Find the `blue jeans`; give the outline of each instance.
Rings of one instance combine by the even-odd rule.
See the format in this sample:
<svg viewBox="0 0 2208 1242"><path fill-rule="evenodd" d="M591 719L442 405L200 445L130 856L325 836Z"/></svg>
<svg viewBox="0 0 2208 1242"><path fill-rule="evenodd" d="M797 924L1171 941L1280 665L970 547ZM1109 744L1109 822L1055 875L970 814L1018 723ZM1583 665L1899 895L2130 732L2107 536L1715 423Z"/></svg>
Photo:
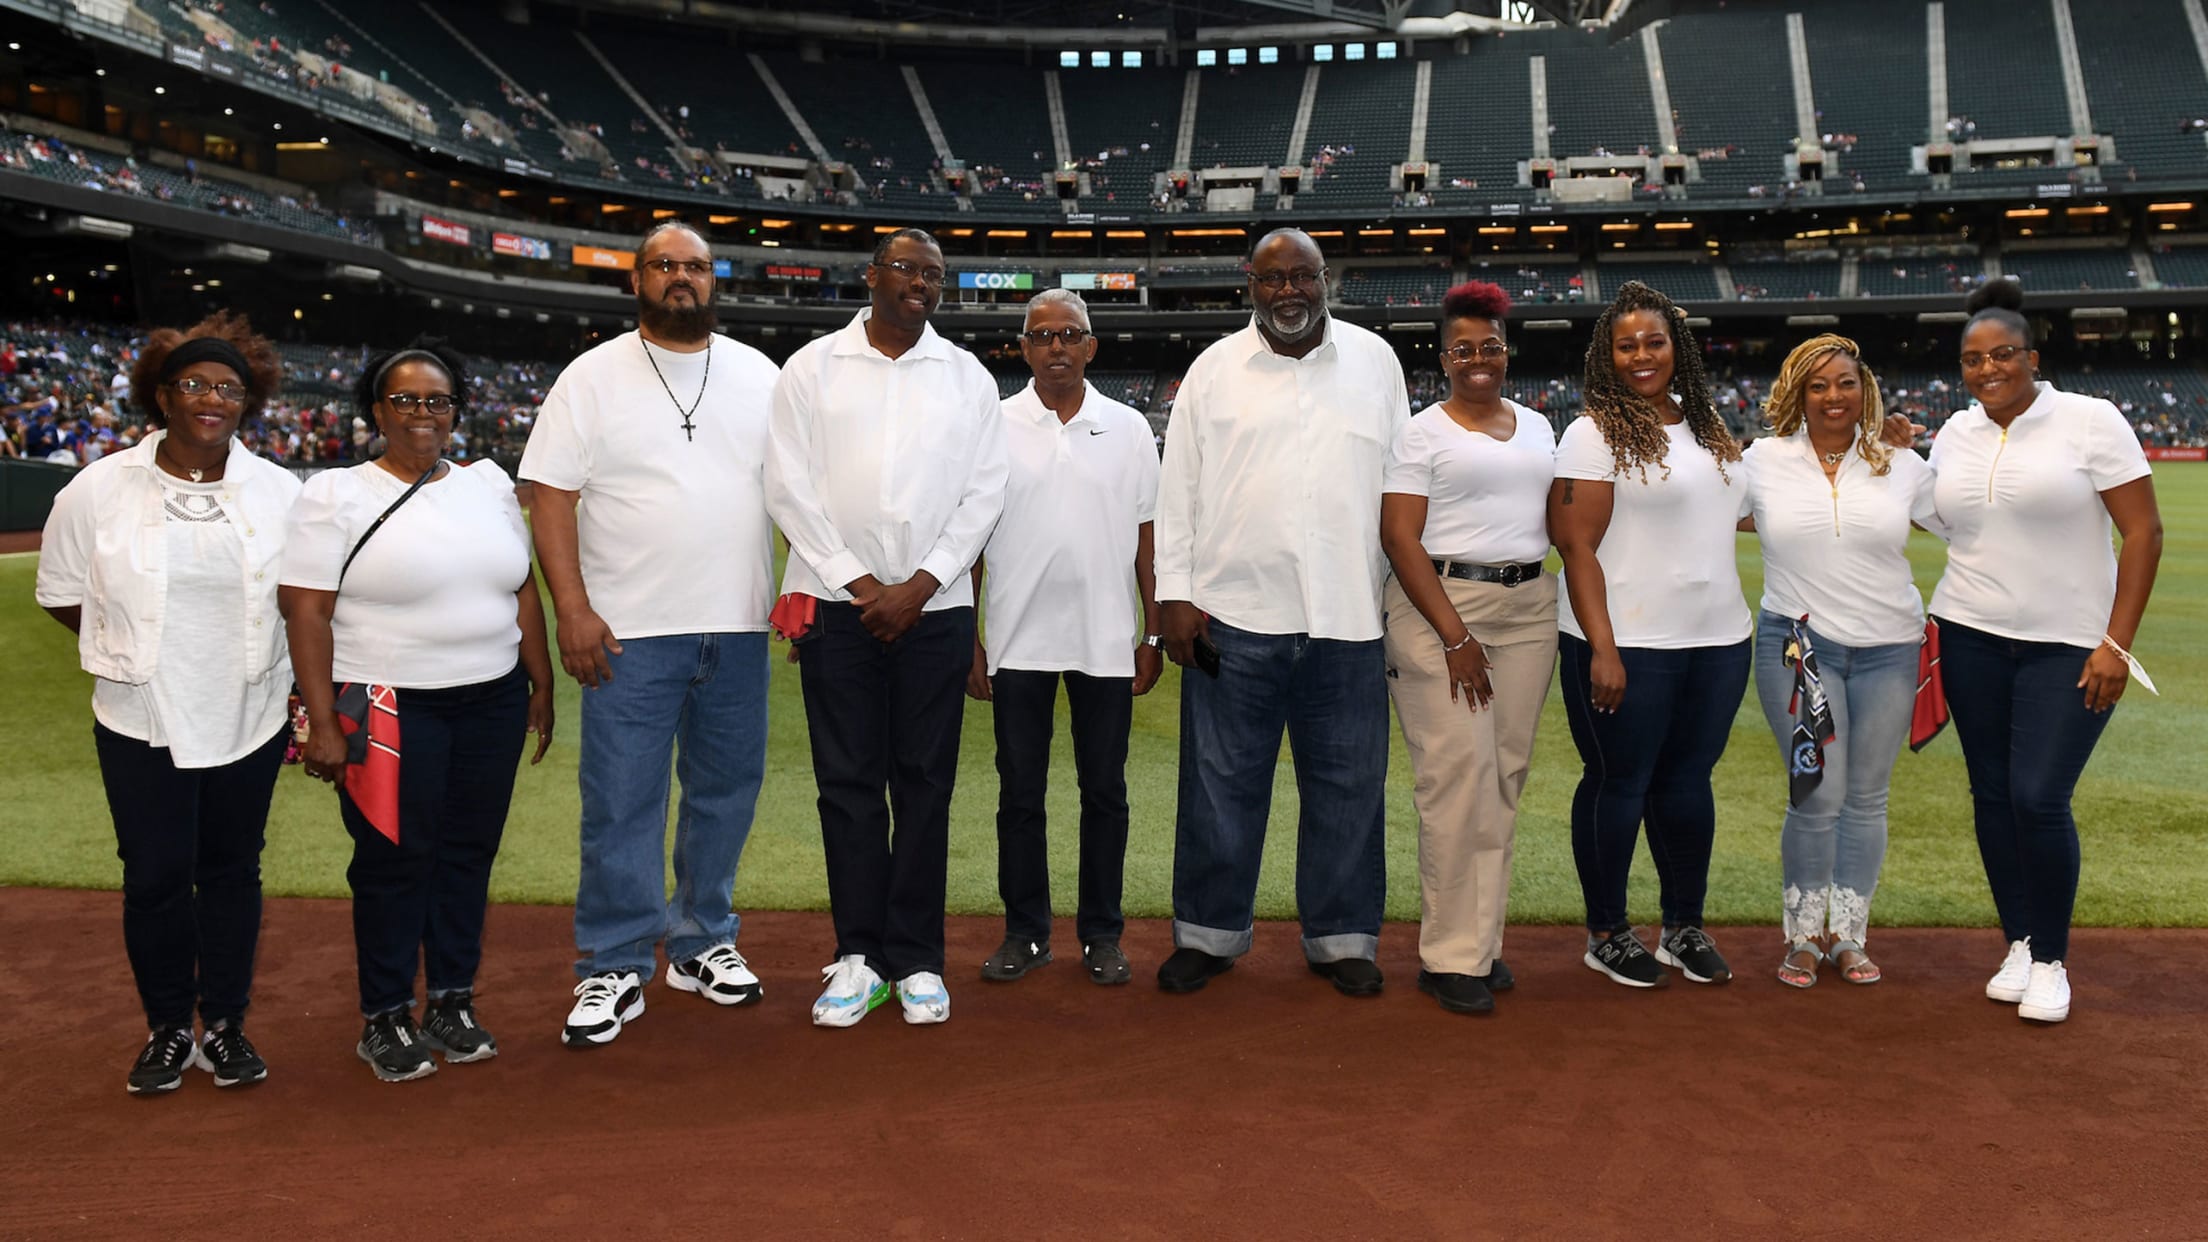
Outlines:
<svg viewBox="0 0 2208 1242"><path fill-rule="evenodd" d="M1888 842L1887 804L1893 768L1909 732L1914 701L1919 641L1851 648L1819 634L1812 625L1809 636L1837 735L1825 748L1825 776L1808 799L1786 811L1782 827L1783 931L1789 942L1823 935L1828 926L1839 941L1864 944L1869 910ZM1764 611L1759 614L1753 667L1760 704L1778 743L1784 772L1795 721L1790 705L1793 677L1783 660L1791 619Z"/></svg>
<svg viewBox="0 0 2208 1242"><path fill-rule="evenodd" d="M664 938L669 962L686 960L719 943L734 942L740 925L732 906L735 871L750 830L764 771L767 722L767 635L763 632L676 635L624 640L621 655L607 654L613 680L583 692L581 763L581 866L575 913L578 976L607 970L653 973L655 946ZM666 890L666 845L671 760L681 787L673 860L675 891Z"/></svg>
<svg viewBox="0 0 2208 1242"><path fill-rule="evenodd" d="M1590 699L1591 645L1565 633L1560 636L1560 677L1568 724L1584 766L1571 808L1572 844L1591 933L1606 934L1628 930L1627 893L1635 840L1645 819L1651 856L1659 873L1661 918L1666 928L1701 925L1716 823L1711 773L1722 754L1749 677L1750 641L1727 646L1683 649L1620 648L1627 681L1623 701L1614 714L1594 713Z"/></svg>
<svg viewBox="0 0 2208 1242"><path fill-rule="evenodd" d="M1943 619L1940 623L1944 687L1970 778L1978 846L2006 940L2029 939L2033 961L2064 961L2080 869L2080 842L2070 803L2078 780L2110 716L2087 709L2078 682L2091 649L2063 644L2010 640Z"/></svg>
<svg viewBox="0 0 2208 1242"><path fill-rule="evenodd" d="M1388 727L1382 641L1354 642L1243 631L1213 620L1209 628L1221 662L1217 679L1191 669L1182 674L1179 796L1173 888L1175 945L1229 958L1249 951L1253 940L1255 892L1283 729L1287 732L1300 797L1296 886L1305 955L1313 962L1375 957L1385 897L1384 830Z"/></svg>

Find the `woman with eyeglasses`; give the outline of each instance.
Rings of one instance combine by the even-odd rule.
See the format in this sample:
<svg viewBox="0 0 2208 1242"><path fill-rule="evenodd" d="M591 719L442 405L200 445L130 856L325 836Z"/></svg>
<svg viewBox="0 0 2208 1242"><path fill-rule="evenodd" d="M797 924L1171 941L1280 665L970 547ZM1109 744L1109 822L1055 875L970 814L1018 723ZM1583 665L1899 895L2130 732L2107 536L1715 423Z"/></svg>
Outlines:
<svg viewBox="0 0 2208 1242"><path fill-rule="evenodd" d="M1545 505L1554 473L1555 435L1545 418L1503 396L1509 353L1506 324L1511 300L1499 286L1473 280L1447 291L1439 349L1451 386L1447 398L1414 416L1396 437L1386 466L1380 515L1382 546L1395 570L1384 591L1387 680L1416 774L1422 900L1419 988L1452 1013L1487 1013L1513 980L1501 954L1517 813L1557 649L1557 589L1542 563L1550 545Z"/></svg>
<svg viewBox="0 0 2208 1242"><path fill-rule="evenodd" d="M182 332L164 328L149 335L132 370L133 392L152 429L137 445L86 466L57 496L45 527L35 589L37 602L78 636L81 666L94 676L92 733L122 860L124 942L151 1034L125 1080L131 1094L170 1093L196 1064L221 1088L265 1079L268 1067L243 1032L261 917L260 858L273 787L286 748L285 707L291 680L274 582L298 482L283 468L254 456L237 441L240 420L257 416L279 388L282 372L278 353L240 317L219 313ZM194 1036L194 1007L205 1030Z"/></svg>
<svg viewBox="0 0 2208 1242"><path fill-rule="evenodd" d="M1930 603L1939 631L1946 696L1968 769L1979 849L2009 951L1985 993L2036 1022L2061 1022L2070 1011L2067 940L2079 876L2080 839L2071 804L2076 784L2130 677L2153 688L2130 651L2157 573L2163 532L2149 465L2132 429L2110 402L2059 391L2035 378L2038 357L2020 286L2004 278L1972 293L1961 348L1962 379L1976 403L1949 419L1932 447L1936 517L1951 536L1949 560ZM2121 537L2121 557L2111 548L2111 522Z"/></svg>
<svg viewBox="0 0 2208 1242"><path fill-rule="evenodd" d="M529 538L510 478L487 459L461 469L443 456L468 390L465 359L433 338L418 338L404 349L370 358L355 385L356 408L374 421L387 447L376 460L314 475L293 511L280 592L308 728L302 758L308 775L337 784L340 816L355 845L349 868L359 992L365 1027L356 1051L381 1081L407 1081L434 1073L433 1049L455 1064L495 1057L498 1043L480 1024L473 1004L491 869L502 836L525 734L537 735L532 764L545 755L553 728L552 674L543 612L531 566ZM427 1005L419 1027L411 1016L418 961L426 977Z"/></svg>

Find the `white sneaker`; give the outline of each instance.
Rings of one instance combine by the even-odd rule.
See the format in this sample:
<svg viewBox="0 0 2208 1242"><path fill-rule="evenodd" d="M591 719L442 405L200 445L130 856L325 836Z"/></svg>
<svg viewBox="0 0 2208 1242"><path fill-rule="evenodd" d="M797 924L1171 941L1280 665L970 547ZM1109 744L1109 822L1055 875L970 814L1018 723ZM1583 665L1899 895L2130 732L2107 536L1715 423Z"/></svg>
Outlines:
<svg viewBox="0 0 2208 1242"><path fill-rule="evenodd" d="M624 1025L639 1016L645 1009L639 973L632 971L604 971L585 977L573 990L577 999L568 1016L561 1038L566 1046L581 1048L609 1043L619 1035Z"/></svg>
<svg viewBox="0 0 2208 1242"><path fill-rule="evenodd" d="M732 944L723 943L712 946L687 961L668 963L666 983L675 990L698 993L720 1005L739 1006L754 1003L761 999L763 988L758 978L749 968L745 959Z"/></svg>
<svg viewBox="0 0 2208 1242"><path fill-rule="evenodd" d="M2070 1009L2071 992L2064 963L2057 961L2048 963L2032 962L2029 968L2029 982L2023 994L2018 1012L2021 1018L2040 1023L2058 1023L2065 1020Z"/></svg>
<svg viewBox="0 0 2208 1242"><path fill-rule="evenodd" d="M909 1024L933 1024L945 1022L950 1015L950 1001L944 981L940 975L922 970L899 980L895 988L903 1010L904 1020Z"/></svg>
<svg viewBox="0 0 2208 1242"><path fill-rule="evenodd" d="M2011 942L2002 966L1986 985L1985 994L1989 999L1999 1002L2014 1004L2023 1000L2032 975L2028 938Z"/></svg>
<svg viewBox="0 0 2208 1242"><path fill-rule="evenodd" d="M838 959L822 972L828 986L813 1005L812 1019L816 1026L847 1027L854 1025L873 1009L888 1000L889 988L875 971L867 966L863 955L850 955Z"/></svg>

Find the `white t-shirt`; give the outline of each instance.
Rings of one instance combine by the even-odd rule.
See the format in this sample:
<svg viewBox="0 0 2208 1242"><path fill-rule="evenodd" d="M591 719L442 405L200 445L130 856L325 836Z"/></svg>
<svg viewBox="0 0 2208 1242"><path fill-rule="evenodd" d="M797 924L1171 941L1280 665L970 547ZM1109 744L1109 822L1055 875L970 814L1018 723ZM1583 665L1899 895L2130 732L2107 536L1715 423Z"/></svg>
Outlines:
<svg viewBox="0 0 2208 1242"><path fill-rule="evenodd" d="M765 630L770 605L772 548L762 477L769 412L778 370L761 352L716 333L705 350L682 354L652 347L632 330L586 351L562 372L537 414L518 472L521 478L580 494L577 517L580 568L592 607L618 638ZM682 413L695 403L688 435Z"/></svg>
<svg viewBox="0 0 2208 1242"><path fill-rule="evenodd" d="M1583 416L1574 420L1559 439L1555 478L1613 482L1616 487L1612 516L1596 555L1604 574L1612 630L1618 647L1673 649L1730 645L1747 639L1754 630L1738 575L1735 534L1746 480L1736 463L1721 474L1716 460L1698 443L1686 421L1667 426L1668 450L1663 464L1620 474L1612 451L1593 419ZM1566 590L1560 602L1559 623L1562 632L1585 640Z"/></svg>
<svg viewBox="0 0 2208 1242"><path fill-rule="evenodd" d="M325 470L309 480L292 513L282 576L284 586L339 591L332 620L334 680L427 690L468 685L500 678L518 663L520 644L517 593L530 572L529 537L510 480L495 463L483 459L470 467L453 466L410 498L368 540L338 583L346 558L367 528L411 486L373 461L349 468Z"/></svg>
<svg viewBox="0 0 2208 1242"><path fill-rule="evenodd" d="M986 630L989 670L1077 671L1096 677L1131 677L1140 621L1140 595L1134 572L1140 525L1154 518L1160 469L1152 435L1143 415L1087 386L1080 409L1064 424L1043 404L1032 383L1002 403L1009 470L1003 513L985 549Z"/></svg>
<svg viewBox="0 0 2208 1242"><path fill-rule="evenodd" d="M1541 562L1550 547L1545 507L1555 472L1556 437L1545 417L1506 400L1517 421L1510 437L1500 440L1457 424L1439 402L1413 417L1396 437L1384 477L1383 492L1426 497L1429 503L1421 543L1430 558L1489 565Z"/></svg>
<svg viewBox="0 0 2208 1242"><path fill-rule="evenodd" d="M1911 451L1894 450L1887 475L1877 476L1853 447L1830 482L1805 432L1788 437L1759 439L1743 453L1747 487L1740 515L1754 517L1766 571L1762 610L1792 619L1808 614L1812 630L1850 648L1911 643L1922 639L1924 610L1906 553L1912 518L1931 504L1931 469Z"/></svg>
<svg viewBox="0 0 2208 1242"><path fill-rule="evenodd" d="M2055 390L2042 382L2036 401L2003 431L1976 404L1953 415L1933 443L1935 516L1952 538L1948 563L1930 601L1933 616L2013 639L2095 648L2103 640L2114 599L2117 563L2112 544L2112 523L2100 493L2151 474L2138 438L2110 402Z"/></svg>

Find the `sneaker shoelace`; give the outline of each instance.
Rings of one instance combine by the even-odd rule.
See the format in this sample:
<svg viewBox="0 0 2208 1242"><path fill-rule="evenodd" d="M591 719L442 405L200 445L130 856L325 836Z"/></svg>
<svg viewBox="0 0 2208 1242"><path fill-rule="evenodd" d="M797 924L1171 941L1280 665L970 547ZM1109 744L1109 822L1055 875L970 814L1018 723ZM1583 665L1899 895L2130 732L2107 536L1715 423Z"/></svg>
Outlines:
<svg viewBox="0 0 2208 1242"><path fill-rule="evenodd" d="M594 975L582 980L574 989L574 994L579 1000L579 1007L612 1008L621 990L619 977L612 975Z"/></svg>
<svg viewBox="0 0 2208 1242"><path fill-rule="evenodd" d="M1714 943L1701 928L1689 926L1674 933L1673 942L1676 947L1675 952L1691 952L1714 951Z"/></svg>
<svg viewBox="0 0 2208 1242"><path fill-rule="evenodd" d="M189 1028L172 1028L166 1039L157 1036L150 1039L137 1061L139 1068L151 1068L157 1066L173 1066L183 1063L189 1056L192 1046L192 1036Z"/></svg>
<svg viewBox="0 0 2208 1242"><path fill-rule="evenodd" d="M840 959L823 969L822 973L826 986L826 995L834 997L857 996L860 992L859 971L864 969L862 961Z"/></svg>
<svg viewBox="0 0 2208 1242"><path fill-rule="evenodd" d="M203 1047L215 1062L226 1065L257 1058L257 1052L240 1027L224 1026L208 1031Z"/></svg>
<svg viewBox="0 0 2208 1242"><path fill-rule="evenodd" d="M732 944L715 944L697 956L696 963L704 973L715 974L725 970L748 969L748 963Z"/></svg>

